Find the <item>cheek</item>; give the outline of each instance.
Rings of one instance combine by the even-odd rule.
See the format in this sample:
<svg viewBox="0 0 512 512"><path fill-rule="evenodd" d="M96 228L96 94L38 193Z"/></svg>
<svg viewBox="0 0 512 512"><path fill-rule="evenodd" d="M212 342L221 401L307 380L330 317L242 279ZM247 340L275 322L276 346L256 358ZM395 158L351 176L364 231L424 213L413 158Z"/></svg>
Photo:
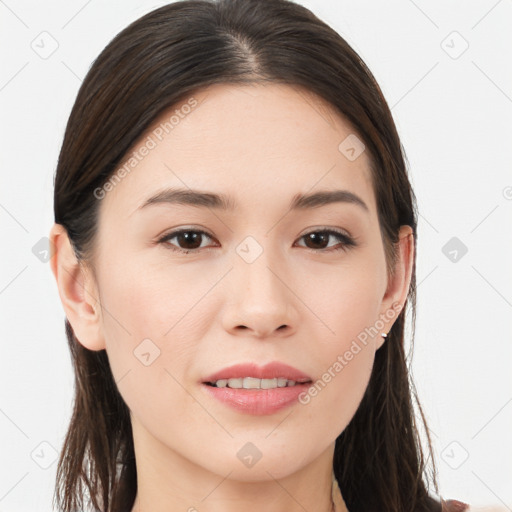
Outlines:
<svg viewBox="0 0 512 512"><path fill-rule="evenodd" d="M321 416L340 433L350 421L357 409L367 387L370 378L375 356L376 342L380 340L380 332L377 328L381 301L380 291L382 283L381 269L380 261L370 258L363 264L340 270L338 280L334 280L331 275L316 281L321 287L310 286L302 291L308 298L308 305L315 316L322 324L314 337L316 349L310 353L316 367L322 369L315 383L300 401L308 411L310 417ZM320 329L323 334L318 336Z"/></svg>
<svg viewBox="0 0 512 512"><path fill-rule="evenodd" d="M320 329L317 333L316 338L327 346L337 350L343 350L347 343L375 324L378 317L383 295L384 281L383 267L380 261L371 255L364 258L354 258L342 264L336 269L329 267L323 269L311 268L311 275L315 277L301 283L300 296L310 311L305 314L313 320L304 324L320 322Z"/></svg>
<svg viewBox="0 0 512 512"><path fill-rule="evenodd" d="M307 391L299 399L312 431L326 439L334 440L347 427L357 410L367 388L373 367L375 355L375 345L378 335L371 327L375 321L376 301L373 306L367 302L360 304L341 298L331 316L326 315L327 321L335 333L316 340L315 350L311 351L311 347L306 347L319 370L316 379Z"/></svg>
<svg viewBox="0 0 512 512"><path fill-rule="evenodd" d="M103 328L109 360L114 377L127 404L133 410L144 410L151 416L160 406L162 411L183 409L184 414L187 407L193 404L179 384L185 382L209 323L204 321L198 322L198 318L205 319L207 313L202 308L207 307L208 300L201 300L219 278L211 274L199 277L191 267L185 271L178 266L163 268L134 258L130 261L106 268L98 275L101 286L101 300L103 307Z"/></svg>
<svg viewBox="0 0 512 512"><path fill-rule="evenodd" d="M215 284L219 277L217 272L198 273L197 267L182 265L170 262L166 266L163 258L156 264L134 257L120 265L105 271L100 281L102 290L101 299L108 312L104 317L104 326L112 349L122 340L126 340L128 331L129 343L136 344L147 338L152 339L157 345L168 344L176 332L186 329L191 334L190 328L198 325L192 321L197 315L197 307L207 293ZM126 341L122 341L124 348Z"/></svg>
<svg viewBox="0 0 512 512"><path fill-rule="evenodd" d="M329 426L329 430L334 431L337 435L343 431L355 413L367 387L373 366L375 353L373 343L363 343L351 338L338 341L334 349L324 353L324 359L323 370L307 391L300 397L299 401L308 411L310 417L322 418L322 422Z"/></svg>

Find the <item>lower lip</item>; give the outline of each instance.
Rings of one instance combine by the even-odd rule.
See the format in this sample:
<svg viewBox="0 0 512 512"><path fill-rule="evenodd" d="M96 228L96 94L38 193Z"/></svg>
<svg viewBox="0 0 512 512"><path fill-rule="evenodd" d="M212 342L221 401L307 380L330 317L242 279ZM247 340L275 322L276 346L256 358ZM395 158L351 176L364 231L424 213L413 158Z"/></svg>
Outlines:
<svg viewBox="0 0 512 512"><path fill-rule="evenodd" d="M224 403L240 412L255 415L266 415L274 413L283 409L297 402L300 394L304 392L310 387L312 383L297 384L293 386L265 390L255 389L234 389L227 387L220 388L208 385L203 383L202 386L209 395Z"/></svg>

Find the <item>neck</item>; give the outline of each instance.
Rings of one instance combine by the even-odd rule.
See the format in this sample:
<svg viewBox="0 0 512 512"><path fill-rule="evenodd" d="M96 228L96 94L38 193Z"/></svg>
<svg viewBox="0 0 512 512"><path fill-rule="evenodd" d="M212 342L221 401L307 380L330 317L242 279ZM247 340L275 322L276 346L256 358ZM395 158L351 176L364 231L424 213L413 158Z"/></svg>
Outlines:
<svg viewBox="0 0 512 512"><path fill-rule="evenodd" d="M220 464L219 471L193 462L159 442L132 419L135 453L137 464L137 496L131 512L167 512L171 510L221 512L232 512L241 510L252 512L264 510L268 512L303 512L307 510L331 512L333 508L332 496L333 492L332 467L334 443L326 450L308 464L291 473L279 474L278 470L265 465L264 455L251 469L240 472L241 461L234 459L232 464L224 465ZM341 499L342 506L338 503L335 508L336 512L347 512Z"/></svg>
<svg viewBox="0 0 512 512"><path fill-rule="evenodd" d="M348 512L346 505L342 496L338 483L336 479L333 470L332 475L332 487L331 491L332 497L332 512Z"/></svg>

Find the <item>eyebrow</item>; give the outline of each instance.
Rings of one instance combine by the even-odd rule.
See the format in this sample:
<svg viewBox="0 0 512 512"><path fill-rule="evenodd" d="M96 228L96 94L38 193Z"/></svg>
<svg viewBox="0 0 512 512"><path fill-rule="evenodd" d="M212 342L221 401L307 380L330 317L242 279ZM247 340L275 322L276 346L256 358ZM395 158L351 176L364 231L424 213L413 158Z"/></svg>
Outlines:
<svg viewBox="0 0 512 512"><path fill-rule="evenodd" d="M236 208L236 203L231 197L226 195L189 189L173 188L168 188L157 193L144 201L138 209L144 208L148 206L163 203L189 205L191 206L211 208L219 210L232 211ZM357 205L369 214L369 209L365 202L357 195L347 190L326 190L307 194L296 194L292 199L289 208L291 210L301 210L319 207L334 203L345 203Z"/></svg>

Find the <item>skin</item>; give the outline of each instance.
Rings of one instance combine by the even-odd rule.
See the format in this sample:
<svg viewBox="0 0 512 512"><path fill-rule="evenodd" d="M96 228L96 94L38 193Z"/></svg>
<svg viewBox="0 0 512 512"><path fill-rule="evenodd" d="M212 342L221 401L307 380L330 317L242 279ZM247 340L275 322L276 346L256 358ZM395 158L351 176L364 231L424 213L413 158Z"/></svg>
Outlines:
<svg viewBox="0 0 512 512"><path fill-rule="evenodd" d="M51 262L64 309L80 343L92 350L106 349L120 393L131 410L138 478L138 494L133 511L195 510L293 512L307 510L329 511L334 442L353 417L367 387L375 355L398 314L391 315L346 366L306 405L298 404L264 417L240 413L204 394L200 381L209 374L236 363L252 361L262 364L277 360L300 369L317 381L365 328L375 325L397 303L403 307L409 288L413 258L412 228L401 226L399 257L394 278L388 278L366 150L352 162L338 150L339 143L355 130L318 98L293 86L275 85L216 85L193 95L199 104L121 181L101 201L98 231L92 258L86 266L76 261L64 228L54 224L50 236L56 250ZM187 205L157 203L139 210L141 203L162 189L177 186L230 195L237 206L232 212ZM343 188L356 194L368 205L368 211L352 203L336 203L299 211L289 211L288 205L295 194ZM159 244L158 237L180 227L205 230L214 237L199 237L200 248L187 254L172 251L169 247L188 247L175 238ZM308 244L305 234L328 228L345 231L358 241L356 246L335 252L341 241L332 235L323 244ZM251 264L241 258L235 249L248 235L255 239L264 252ZM160 349L160 355L147 367L132 353L145 338ZM236 454L249 441L263 454L255 465L246 468ZM173 109L154 122L152 129L171 114Z"/></svg>

